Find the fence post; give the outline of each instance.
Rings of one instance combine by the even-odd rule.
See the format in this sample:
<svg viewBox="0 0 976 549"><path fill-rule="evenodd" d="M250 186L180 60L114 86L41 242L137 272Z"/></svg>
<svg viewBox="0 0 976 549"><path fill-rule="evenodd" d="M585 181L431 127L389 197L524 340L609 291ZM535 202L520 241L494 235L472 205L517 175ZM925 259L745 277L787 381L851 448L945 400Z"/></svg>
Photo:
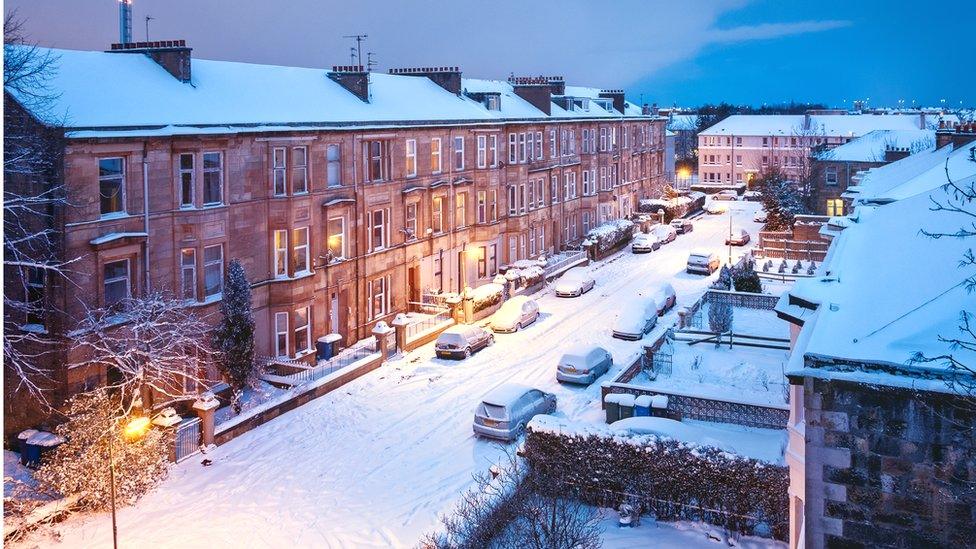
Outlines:
<svg viewBox="0 0 976 549"><path fill-rule="evenodd" d="M197 414L201 421L201 443L203 447L208 447L214 444L215 420L215 411L219 407L219 403L214 394L208 391L200 395L198 399L194 403L192 407Z"/></svg>
<svg viewBox="0 0 976 549"><path fill-rule="evenodd" d="M390 355L391 334L395 331L383 321L378 321L371 332L376 339L383 362L387 362L386 361ZM392 342L395 346L395 341Z"/></svg>
<svg viewBox="0 0 976 549"><path fill-rule="evenodd" d="M473 302L472 291L470 287L464 287L462 294L462 303L464 322L466 324L470 324L474 322Z"/></svg>
<svg viewBox="0 0 976 549"><path fill-rule="evenodd" d="M396 315L392 323L396 333L395 337L397 349L402 351L406 350L407 327L410 322L406 315L402 313Z"/></svg>

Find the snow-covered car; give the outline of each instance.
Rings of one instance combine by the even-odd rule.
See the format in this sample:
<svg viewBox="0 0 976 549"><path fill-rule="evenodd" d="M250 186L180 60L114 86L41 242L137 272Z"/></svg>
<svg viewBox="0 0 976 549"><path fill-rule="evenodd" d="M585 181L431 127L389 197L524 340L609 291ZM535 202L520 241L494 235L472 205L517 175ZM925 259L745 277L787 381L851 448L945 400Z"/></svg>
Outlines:
<svg viewBox="0 0 976 549"><path fill-rule="evenodd" d="M614 323L612 331L613 337L628 340L638 340L655 326L658 316L658 306L652 297L639 297L623 305Z"/></svg>
<svg viewBox="0 0 976 549"><path fill-rule="evenodd" d="M659 240L654 235L645 233L639 233L634 236L631 245L631 249L632 253L648 253L659 248L661 244Z"/></svg>
<svg viewBox="0 0 976 549"><path fill-rule="evenodd" d="M558 362L556 374L557 381L563 382L589 385L610 370L613 363L612 357L606 349L593 345L578 345L565 352Z"/></svg>
<svg viewBox="0 0 976 549"><path fill-rule="evenodd" d="M663 245L674 241L677 235L677 232L675 228L669 225L658 224L651 228L650 233L656 237Z"/></svg>
<svg viewBox="0 0 976 549"><path fill-rule="evenodd" d="M758 202L762 200L762 193L758 191L746 191L743 195L742 199L746 201Z"/></svg>
<svg viewBox="0 0 976 549"><path fill-rule="evenodd" d="M693 231L694 227L693 223L689 220L685 219L675 219L671 221L670 225L676 230L677 234L685 234L689 233Z"/></svg>
<svg viewBox="0 0 976 549"><path fill-rule="evenodd" d="M554 287L555 293L558 297L577 297L589 291L594 287L595 283L594 279L582 269L578 269L569 270L558 279Z"/></svg>
<svg viewBox="0 0 976 549"><path fill-rule="evenodd" d="M686 272L693 274L700 274L709 275L719 268L720 260L717 254L705 251L694 251L690 253L687 263Z"/></svg>
<svg viewBox="0 0 976 549"><path fill-rule="evenodd" d="M667 282L660 282L652 288L650 295L654 300L657 306L657 314L659 317L676 305L676 293L672 285Z"/></svg>
<svg viewBox="0 0 976 549"><path fill-rule="evenodd" d="M435 343L435 355L439 358L456 358L461 359L470 357L473 353L486 347L494 342L494 336L486 330L478 326L472 325L454 325L440 334Z"/></svg>
<svg viewBox="0 0 976 549"><path fill-rule="evenodd" d="M717 203L711 202L704 207L706 213L714 215L726 213L727 207L723 205Z"/></svg>
<svg viewBox="0 0 976 549"><path fill-rule="evenodd" d="M733 232L726 240L725 244L728 245L743 246L750 241L750 235L745 229L741 229Z"/></svg>
<svg viewBox="0 0 976 549"><path fill-rule="evenodd" d="M536 301L525 296L514 296L504 303L492 317L490 323L490 328L495 332L511 333L517 331L530 324L536 321L539 315L539 308Z"/></svg>
<svg viewBox="0 0 976 549"><path fill-rule="evenodd" d="M473 429L475 435L508 441L516 440L525 433L525 426L535 415L553 413L556 409L557 403L555 395L519 384L508 383L496 388L486 395L476 409L474 416Z"/></svg>
<svg viewBox="0 0 976 549"><path fill-rule="evenodd" d="M767 212L760 210L753 217L753 221L756 222L761 223L765 223L767 220Z"/></svg>
<svg viewBox="0 0 976 549"><path fill-rule="evenodd" d="M722 190L712 196L712 200L727 201L733 201L738 200L738 193L733 190Z"/></svg>

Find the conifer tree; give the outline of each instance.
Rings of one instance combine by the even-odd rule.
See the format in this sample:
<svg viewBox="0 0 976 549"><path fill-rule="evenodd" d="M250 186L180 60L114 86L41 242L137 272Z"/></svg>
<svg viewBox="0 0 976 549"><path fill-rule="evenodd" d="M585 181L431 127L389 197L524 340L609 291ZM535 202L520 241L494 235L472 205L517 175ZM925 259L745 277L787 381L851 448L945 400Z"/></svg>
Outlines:
<svg viewBox="0 0 976 549"><path fill-rule="evenodd" d="M237 259L230 262L226 276L221 307L222 319L213 332L213 345L216 352L216 363L218 367L227 378L233 390L232 406L236 414L242 409L240 399L243 391L254 372L254 335L255 325L251 308L251 291L243 267Z"/></svg>

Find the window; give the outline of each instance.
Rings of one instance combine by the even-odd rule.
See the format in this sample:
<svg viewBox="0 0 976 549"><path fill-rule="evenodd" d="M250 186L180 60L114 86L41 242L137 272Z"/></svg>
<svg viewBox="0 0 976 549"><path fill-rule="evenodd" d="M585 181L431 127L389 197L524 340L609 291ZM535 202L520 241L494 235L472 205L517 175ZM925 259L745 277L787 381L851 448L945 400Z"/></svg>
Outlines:
<svg viewBox="0 0 976 549"><path fill-rule="evenodd" d="M762 140L762 146L768 146L768 137L763 137Z"/></svg>
<svg viewBox="0 0 976 549"><path fill-rule="evenodd" d="M407 239L410 240L417 238L417 202L412 202L406 205L405 220L405 228L407 232Z"/></svg>
<svg viewBox="0 0 976 549"><path fill-rule="evenodd" d="M286 278L288 275L287 267L288 263L287 230L275 230L273 235L274 273L276 278Z"/></svg>
<svg viewBox="0 0 976 549"><path fill-rule="evenodd" d="M466 226L466 200L467 192L460 192L455 195L455 213L454 228L461 228Z"/></svg>
<svg viewBox="0 0 976 549"><path fill-rule="evenodd" d="M390 279L390 275L372 280L367 283L367 293L370 300L369 312L370 312L369 320L380 318L388 313L390 306L390 296L389 291Z"/></svg>
<svg viewBox="0 0 976 549"><path fill-rule="evenodd" d="M432 173L440 173L442 169L441 154L441 138L432 138L431 142L430 159L430 169Z"/></svg>
<svg viewBox="0 0 976 549"><path fill-rule="evenodd" d="M549 138L550 158L553 159L557 156L556 130L552 129L549 133Z"/></svg>
<svg viewBox="0 0 976 549"><path fill-rule="evenodd" d="M559 197L558 188L558 175L551 175L550 187L551 203L554 204L558 203L558 195Z"/></svg>
<svg viewBox="0 0 976 549"><path fill-rule="evenodd" d="M607 167L600 167L600 190L609 190L610 186L608 185L607 174Z"/></svg>
<svg viewBox="0 0 976 549"><path fill-rule="evenodd" d="M520 258L527 258L526 235L523 233L519 235L520 254Z"/></svg>
<svg viewBox="0 0 976 549"><path fill-rule="evenodd" d="M406 152L406 164L405 168L407 177L412 177L417 175L416 143L416 139L407 139L405 144Z"/></svg>
<svg viewBox="0 0 976 549"><path fill-rule="evenodd" d="M530 210L535 209L535 185L533 181L529 181L527 189L528 197L527 203Z"/></svg>
<svg viewBox="0 0 976 549"><path fill-rule="evenodd" d="M460 136L456 136L454 139L454 169L458 171L465 169L465 152L464 148L465 144L464 138Z"/></svg>
<svg viewBox="0 0 976 549"><path fill-rule="evenodd" d="M116 306L124 300L130 297L130 286L129 263L128 259L118 260L104 264L103 271L104 304L107 309Z"/></svg>
<svg viewBox="0 0 976 549"><path fill-rule="evenodd" d="M541 225L538 229L538 244L540 253L546 253L545 238L545 227Z"/></svg>
<svg viewBox="0 0 976 549"><path fill-rule="evenodd" d="M478 255L477 260L478 278L484 278L488 275L487 268L487 254L488 254L486 246L482 246L478 248L479 252Z"/></svg>
<svg viewBox="0 0 976 549"><path fill-rule="evenodd" d="M180 206L184 208L193 207L194 201L195 174L194 169L194 155L191 153L180 154L179 160L180 194Z"/></svg>
<svg viewBox="0 0 976 549"><path fill-rule="evenodd" d="M735 139L736 145L742 145L742 137L736 137Z"/></svg>
<svg viewBox="0 0 976 549"><path fill-rule="evenodd" d="M600 127L600 151L607 151L608 140L607 139L607 127Z"/></svg>
<svg viewBox="0 0 976 549"><path fill-rule="evenodd" d="M543 207L545 203L544 196L544 191L545 181L542 177L536 181L536 203L537 207Z"/></svg>
<svg viewBox="0 0 976 549"><path fill-rule="evenodd" d="M283 196L287 194L286 185L286 149L282 147L273 149L273 187L275 196Z"/></svg>
<svg viewBox="0 0 976 549"><path fill-rule="evenodd" d="M510 263L518 259L517 256L517 238L514 236L509 236L509 255L508 259Z"/></svg>
<svg viewBox="0 0 976 549"><path fill-rule="evenodd" d="M104 158L99 160L100 212L102 216L125 212L125 197L124 158Z"/></svg>
<svg viewBox="0 0 976 549"><path fill-rule="evenodd" d="M329 256L333 259L345 258L345 253L344 244L345 240L344 235L344 218L340 217L336 217L328 219L328 241L327 243Z"/></svg>
<svg viewBox="0 0 976 549"><path fill-rule="evenodd" d="M497 146L497 136L493 134L489 136L489 146L491 162L491 166L494 167L498 165Z"/></svg>
<svg viewBox="0 0 976 549"><path fill-rule="evenodd" d="M309 241L309 231L308 227L302 227L294 230L292 235L293 239L292 249L295 263L294 270L295 275L305 274L311 272L310 262Z"/></svg>
<svg viewBox="0 0 976 549"><path fill-rule="evenodd" d="M736 155L736 166L742 166L742 156L740 155Z"/></svg>
<svg viewBox="0 0 976 549"><path fill-rule="evenodd" d="M825 173L825 183L828 185L837 185L838 183L837 168L834 166L827 166Z"/></svg>
<svg viewBox="0 0 976 549"><path fill-rule="evenodd" d="M828 216L840 216L844 215L844 205L842 199L827 199L826 211Z"/></svg>
<svg viewBox="0 0 976 549"><path fill-rule="evenodd" d="M589 233L591 222L590 220L591 216L589 211L584 211L582 214L583 233L584 235Z"/></svg>
<svg viewBox="0 0 976 549"><path fill-rule="evenodd" d="M386 238L385 211L382 209L378 209L371 212L369 217L370 237L370 248L372 251L384 249L386 245Z"/></svg>
<svg viewBox="0 0 976 549"><path fill-rule="evenodd" d="M296 356L312 351L310 323L310 307L304 307L295 311L295 326L294 331L295 339L295 352Z"/></svg>
<svg viewBox="0 0 976 549"><path fill-rule="evenodd" d="M441 233L444 231L443 222L443 197L438 196L432 199L432 229L434 233Z"/></svg>
<svg viewBox="0 0 976 549"><path fill-rule="evenodd" d="M763 154L761 161L763 166L767 166L768 164L768 156L764 155Z"/></svg>
<svg viewBox="0 0 976 549"><path fill-rule="evenodd" d="M526 133L520 133L518 137L519 149L519 155L518 159L520 163L525 163L527 158L527 150Z"/></svg>
<svg viewBox="0 0 976 549"><path fill-rule="evenodd" d="M477 196L477 223L485 223L487 216L487 195L486 191L478 191Z"/></svg>
<svg viewBox="0 0 976 549"><path fill-rule="evenodd" d="M364 181L371 182L385 181L389 176L390 163L388 142L375 140L377 141L367 141L363 143L364 159Z"/></svg>
<svg viewBox="0 0 976 549"><path fill-rule="evenodd" d="M293 188L292 192L296 194L308 193L308 186L307 147L301 146L292 148L292 159L293 163L292 174L292 184Z"/></svg>
<svg viewBox="0 0 976 549"><path fill-rule="evenodd" d="M489 218L491 222L495 222L498 218L497 211L497 190L491 189L489 197Z"/></svg>
<svg viewBox="0 0 976 549"><path fill-rule="evenodd" d="M519 213L522 214L526 213L527 210L526 205L526 199L527 191L525 183L519 185L519 197L518 195L519 203L518 202L519 209Z"/></svg>
<svg viewBox="0 0 976 549"><path fill-rule="evenodd" d="M543 148L543 132L539 131L535 133L536 139L536 159L541 161L544 157Z"/></svg>
<svg viewBox="0 0 976 549"><path fill-rule="evenodd" d="M277 357L288 357L288 340L289 336L288 323L288 312L279 312L275 314L275 352Z"/></svg>
<svg viewBox="0 0 976 549"><path fill-rule="evenodd" d="M478 135L477 138L477 160L476 160L478 168L485 168L487 165L487 135Z"/></svg>
<svg viewBox="0 0 976 549"><path fill-rule="evenodd" d="M337 144L332 144L327 146L327 182L329 187L341 186L341 167L340 146Z"/></svg>
<svg viewBox="0 0 976 549"><path fill-rule="evenodd" d="M527 135L527 157L529 161L535 158L535 141L533 132L529 132Z"/></svg>
<svg viewBox="0 0 976 549"><path fill-rule="evenodd" d="M223 254L222 245L204 247L204 283L205 297L208 298L215 296L219 296L222 292L223 286Z"/></svg>
<svg viewBox="0 0 976 549"><path fill-rule="evenodd" d="M589 130L584 128L582 131L582 153L586 154L589 152L588 145L588 140Z"/></svg>
<svg viewBox="0 0 976 549"><path fill-rule="evenodd" d="M529 228L529 256L536 256L536 234L533 228Z"/></svg>
<svg viewBox="0 0 976 549"><path fill-rule="evenodd" d="M223 176L222 163L222 154L219 152L204 152L203 157L204 171L203 175L204 181L204 205L213 205L222 203L222 180Z"/></svg>
<svg viewBox="0 0 976 549"><path fill-rule="evenodd" d="M513 164L517 163L517 134L513 133L509 133L509 164Z"/></svg>
<svg viewBox="0 0 976 549"><path fill-rule="evenodd" d="M517 195L518 191L516 185L510 185L508 189L508 197L509 215L512 216L517 215L518 211L517 200Z"/></svg>

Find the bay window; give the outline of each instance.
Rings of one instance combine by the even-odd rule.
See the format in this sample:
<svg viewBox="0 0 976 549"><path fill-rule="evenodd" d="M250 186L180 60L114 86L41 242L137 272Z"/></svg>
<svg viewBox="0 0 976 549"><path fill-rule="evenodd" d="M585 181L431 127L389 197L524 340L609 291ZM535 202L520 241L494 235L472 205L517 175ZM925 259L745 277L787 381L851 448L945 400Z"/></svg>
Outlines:
<svg viewBox="0 0 976 549"><path fill-rule="evenodd" d="M312 350L310 321L311 315L310 307L304 307L295 311L295 325L294 329L295 355L298 356L306 353Z"/></svg>
<svg viewBox="0 0 976 549"><path fill-rule="evenodd" d="M328 240L327 244L329 257L333 260L344 258L346 254L344 246L345 241L344 228L344 217L334 217L328 219Z"/></svg>
<svg viewBox="0 0 976 549"><path fill-rule="evenodd" d="M287 235L287 230L275 230L273 233L273 256L274 274L276 278L286 278L288 275L287 269L288 261Z"/></svg>
<svg viewBox="0 0 976 549"><path fill-rule="evenodd" d="M292 192L296 194L308 193L308 177L307 154L307 147L302 146L292 148Z"/></svg>
<svg viewBox="0 0 976 549"><path fill-rule="evenodd" d="M192 208L194 203L195 181L194 155L191 153L184 153L179 156L180 197L180 208Z"/></svg>
<svg viewBox="0 0 976 549"><path fill-rule="evenodd" d="M223 287L223 249L222 245L204 247L204 292L205 298L209 298L221 295Z"/></svg>
<svg viewBox="0 0 976 549"><path fill-rule="evenodd" d="M103 267L103 282L104 304L105 308L110 308L119 304L124 300L131 296L131 283L128 258L121 260L105 263Z"/></svg>
<svg viewBox="0 0 976 549"><path fill-rule="evenodd" d="M286 149L282 147L273 148L273 191L275 196L283 196L287 194L286 175Z"/></svg>
<svg viewBox="0 0 976 549"><path fill-rule="evenodd" d="M217 205L223 202L222 192L223 178L222 153L218 152L205 152L203 155L203 163L204 205Z"/></svg>
<svg viewBox="0 0 976 549"><path fill-rule="evenodd" d="M125 182L124 171L125 163L123 158L101 158L99 164L100 214L103 216L125 212Z"/></svg>
<svg viewBox="0 0 976 549"><path fill-rule="evenodd" d="M294 261L295 261L294 274L299 275L311 272L309 245L309 231L308 227L304 227L293 230L292 236L293 240L292 248Z"/></svg>

